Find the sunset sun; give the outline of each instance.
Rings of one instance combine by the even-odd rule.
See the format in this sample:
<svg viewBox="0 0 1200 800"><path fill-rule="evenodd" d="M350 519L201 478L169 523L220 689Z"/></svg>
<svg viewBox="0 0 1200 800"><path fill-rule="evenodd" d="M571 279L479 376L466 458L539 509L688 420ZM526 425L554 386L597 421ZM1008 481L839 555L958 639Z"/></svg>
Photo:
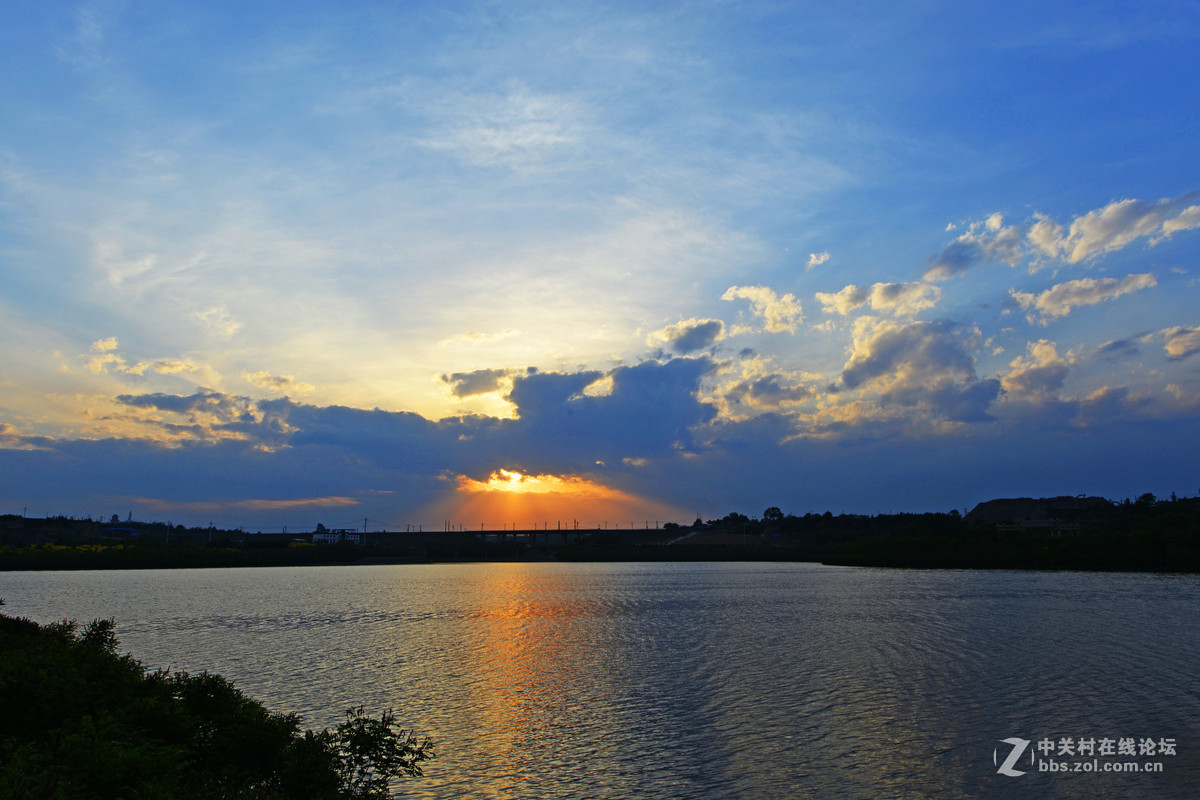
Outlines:
<svg viewBox="0 0 1200 800"><path fill-rule="evenodd" d="M604 528L655 527L668 520L678 519L680 512L665 505L604 484L591 478L573 474L525 473L513 467L493 470L484 481L458 474L453 493L436 504L436 509L452 527L468 529L511 529Z"/></svg>

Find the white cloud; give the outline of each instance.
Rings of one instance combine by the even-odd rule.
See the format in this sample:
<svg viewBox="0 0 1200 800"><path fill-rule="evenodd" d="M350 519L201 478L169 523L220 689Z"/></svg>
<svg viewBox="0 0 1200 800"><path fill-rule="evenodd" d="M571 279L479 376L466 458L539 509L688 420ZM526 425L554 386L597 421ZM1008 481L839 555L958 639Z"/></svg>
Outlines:
<svg viewBox="0 0 1200 800"><path fill-rule="evenodd" d="M1200 328L1179 326L1167 329L1161 332L1165 338L1165 350L1171 358L1184 358L1200 352Z"/></svg>
<svg viewBox="0 0 1200 800"><path fill-rule="evenodd" d="M722 295L721 299L727 301L742 299L750 301L752 310L755 315L764 319L766 331L777 333L789 332L794 333L798 325L803 319L802 308L800 303L793 294L786 294L781 297L768 287L760 286L732 286Z"/></svg>
<svg viewBox="0 0 1200 800"><path fill-rule="evenodd" d="M1200 227L1200 205L1185 205L1194 198L1194 192L1177 198L1169 198L1150 203L1135 199L1124 199L1076 217L1067 229L1042 214L1034 215L1038 221L1030 230L1029 238L1036 249L1046 256L1062 259L1072 264L1093 259L1112 251L1123 249L1139 238L1157 236L1151 239L1152 246L1178 232Z"/></svg>
<svg viewBox="0 0 1200 800"><path fill-rule="evenodd" d="M1200 228L1200 205L1193 205L1180 212L1177 216L1165 220L1161 227L1162 237L1151 241L1155 243L1180 231Z"/></svg>
<svg viewBox="0 0 1200 800"><path fill-rule="evenodd" d="M905 381L917 381L925 377L944 374L960 376L974 376L974 363L962 334L954 325L946 321L899 324L866 317L856 321L850 356L842 372L842 382L846 387L854 388L879 378L893 379L903 374Z"/></svg>
<svg viewBox="0 0 1200 800"><path fill-rule="evenodd" d="M1072 264L1093 260L1107 253L1122 249L1141 238L1150 237L1150 244L1154 245L1179 232L1200 228L1200 205L1192 204L1198 193L1192 192L1176 198L1168 198L1152 203L1134 199L1124 199L1075 217L1067 227L1038 211L1025 223L1005 226L1003 215L996 213L971 223L967 230L939 252L923 275L926 280L943 280L957 276L979 264L1002 262L1015 266L1023 260L1032 259L1035 269L1041 260L1049 258Z"/></svg>
<svg viewBox="0 0 1200 800"><path fill-rule="evenodd" d="M947 321L896 323L864 317L856 321L851 354L842 371L839 390L877 391L879 406L922 407L935 417L953 422L980 422L993 420L986 409L997 397L1001 388L998 380L976 380L973 353L978 351L982 343L978 328L960 326Z"/></svg>
<svg viewBox="0 0 1200 800"><path fill-rule="evenodd" d="M86 364L90 371L97 374L116 373L137 376L142 376L149 372L165 375L173 375L183 373L198 373L209 379L216 377L211 370L185 360L165 358L137 362L131 365L118 351L119 343L115 336L93 341L89 349L90 353Z"/></svg>
<svg viewBox="0 0 1200 800"><path fill-rule="evenodd" d="M1119 280L1115 278L1093 279L1082 279L1059 284L1039 294L1011 290L1010 294L1023 309L1030 311L1028 318L1031 323L1039 322L1044 325L1057 318L1069 314L1074 308L1101 303L1139 290L1157 285L1155 276L1148 274L1133 274Z"/></svg>
<svg viewBox="0 0 1200 800"><path fill-rule="evenodd" d="M1027 343L1027 352L1025 356L1014 359L1010 364L1011 370L1008 374L1002 377L1002 384L1005 391L1020 399L1043 401L1054 397L1063 384L1074 362L1071 358L1060 358L1055 343L1047 340Z"/></svg>
<svg viewBox="0 0 1200 800"><path fill-rule="evenodd" d="M866 287L858 287L852 284L835 293L829 293L819 292L815 293L815 297L821 304L823 311L828 314L836 313L845 316L866 303L870 296L870 289Z"/></svg>
<svg viewBox="0 0 1200 800"><path fill-rule="evenodd" d="M818 253L811 253L807 262L806 269L810 270L829 261L831 257L830 253L826 251Z"/></svg>
<svg viewBox="0 0 1200 800"><path fill-rule="evenodd" d="M870 287L858 287L852 284L835 293L816 293L815 297L820 302L825 313L835 313L845 316L867 303L873 310L889 312L898 315L907 316L935 306L941 296L941 289L931 284L919 282L903 283L877 283Z"/></svg>

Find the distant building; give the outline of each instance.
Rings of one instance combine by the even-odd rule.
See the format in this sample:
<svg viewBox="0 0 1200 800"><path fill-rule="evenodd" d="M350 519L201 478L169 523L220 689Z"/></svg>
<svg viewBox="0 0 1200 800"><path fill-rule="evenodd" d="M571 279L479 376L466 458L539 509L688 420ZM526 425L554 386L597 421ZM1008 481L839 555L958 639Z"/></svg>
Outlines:
<svg viewBox="0 0 1200 800"><path fill-rule="evenodd" d="M327 529L313 533L311 540L313 544L334 544L346 542L361 546L364 544L363 538L363 534L352 529Z"/></svg>
<svg viewBox="0 0 1200 800"><path fill-rule="evenodd" d="M1080 495L1036 499L1028 498L997 499L978 504L963 520L969 524L993 524L998 532L1042 532L1052 535L1080 533L1082 523L1104 517L1113 507L1113 503L1105 498Z"/></svg>

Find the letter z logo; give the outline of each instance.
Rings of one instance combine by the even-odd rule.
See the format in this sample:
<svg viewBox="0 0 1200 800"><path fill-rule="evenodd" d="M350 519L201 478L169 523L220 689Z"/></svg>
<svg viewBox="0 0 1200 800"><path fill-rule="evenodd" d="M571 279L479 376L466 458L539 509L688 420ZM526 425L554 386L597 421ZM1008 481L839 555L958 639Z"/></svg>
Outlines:
<svg viewBox="0 0 1200 800"><path fill-rule="evenodd" d="M1006 776L1015 777L1025 775L1024 771L1016 770L1014 767L1029 745L1031 741L1015 737L1011 737L1000 741L1006 744L1011 745L1012 749L1002 764L998 766L998 773ZM993 754L993 763L998 764L998 747Z"/></svg>

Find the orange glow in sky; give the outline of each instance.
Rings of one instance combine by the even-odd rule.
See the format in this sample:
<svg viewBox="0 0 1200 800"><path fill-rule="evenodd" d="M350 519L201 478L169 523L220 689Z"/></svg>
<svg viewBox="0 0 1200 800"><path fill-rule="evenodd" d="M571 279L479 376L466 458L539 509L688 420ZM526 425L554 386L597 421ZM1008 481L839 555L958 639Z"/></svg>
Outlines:
<svg viewBox="0 0 1200 800"><path fill-rule="evenodd" d="M535 475L528 475L512 470L499 469L491 473L487 482L476 481L464 475L458 477L458 491L470 493L504 492L522 494L558 494L580 498L633 499L621 492L577 476Z"/></svg>
<svg viewBox="0 0 1200 800"><path fill-rule="evenodd" d="M454 494L435 505L433 510L446 521L465 530L494 529L570 528L576 524L581 528L608 527L621 529L651 527L670 521L687 522L686 515L662 505L577 475L527 474L511 469L497 469L484 482L464 475L457 476Z"/></svg>

